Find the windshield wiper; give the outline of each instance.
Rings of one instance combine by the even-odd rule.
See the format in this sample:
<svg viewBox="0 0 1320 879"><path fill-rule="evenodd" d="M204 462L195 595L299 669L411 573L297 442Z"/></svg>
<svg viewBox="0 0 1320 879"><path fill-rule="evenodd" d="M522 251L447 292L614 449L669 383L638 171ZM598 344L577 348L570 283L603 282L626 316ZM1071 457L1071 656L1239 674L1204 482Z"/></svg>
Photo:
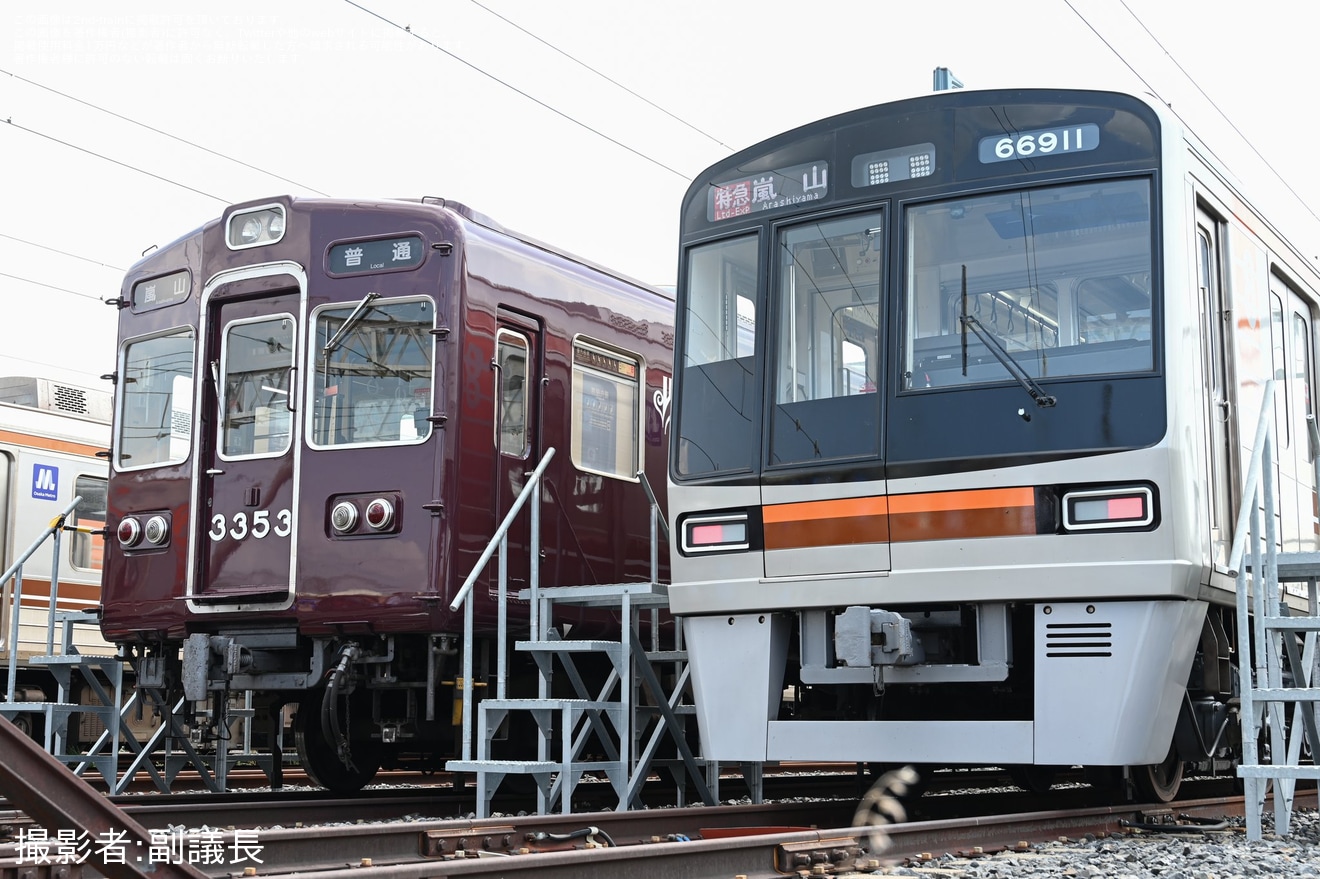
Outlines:
<svg viewBox="0 0 1320 879"><path fill-rule="evenodd" d="M329 354L337 348L341 340L366 312L365 308L381 295L375 292L368 292L323 348L323 355Z"/></svg>
<svg viewBox="0 0 1320 879"><path fill-rule="evenodd" d="M968 314L967 307L967 274L965 264L962 269L961 309L960 322L962 329L962 375L967 377L968 357L966 332L969 327L981 341L1019 384L1032 398L1039 408L1054 407L1057 402L1056 397L1047 393L1023 368L1003 346L995 334L988 330L975 316Z"/></svg>

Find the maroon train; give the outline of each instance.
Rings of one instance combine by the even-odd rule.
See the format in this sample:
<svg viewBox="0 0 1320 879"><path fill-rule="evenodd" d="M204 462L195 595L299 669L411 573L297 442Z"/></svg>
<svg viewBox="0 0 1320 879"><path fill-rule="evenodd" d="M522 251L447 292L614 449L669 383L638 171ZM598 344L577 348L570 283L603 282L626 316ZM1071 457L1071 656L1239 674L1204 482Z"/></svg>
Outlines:
<svg viewBox="0 0 1320 879"><path fill-rule="evenodd" d="M103 599L103 631L135 660L141 685L187 695L200 710L249 689L271 707L297 702L296 739L305 765L327 787L352 790L370 779L379 765L417 752L439 759L453 751L455 655L463 624L450 602L545 451L556 448L541 494L541 584L576 585L650 579L650 517L639 469L663 492L672 347L672 300L664 294L511 232L464 205L442 200L354 202L281 197L231 207L218 219L146 257L129 271L121 292L113 445ZM489 642L496 613L494 563L475 588L477 631ZM526 584L528 574L527 525L510 531L510 592ZM579 620L579 631L612 623L590 616ZM349 719L343 737L323 716Z"/></svg>

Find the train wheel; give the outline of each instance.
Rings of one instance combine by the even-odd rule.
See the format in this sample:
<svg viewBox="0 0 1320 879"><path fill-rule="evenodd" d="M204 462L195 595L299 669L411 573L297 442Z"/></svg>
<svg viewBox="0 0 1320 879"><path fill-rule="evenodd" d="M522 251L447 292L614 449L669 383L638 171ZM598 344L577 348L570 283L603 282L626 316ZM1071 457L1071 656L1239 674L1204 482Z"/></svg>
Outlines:
<svg viewBox="0 0 1320 879"><path fill-rule="evenodd" d="M294 718L294 737L300 764L312 781L333 792L343 794L354 794L371 781L379 769L381 758L379 746L369 740L350 735L352 767L345 765L338 755L336 745L326 738L321 720L321 691L315 691L300 703Z"/></svg>
<svg viewBox="0 0 1320 879"><path fill-rule="evenodd" d="M1184 764L1177 754L1172 743L1168 754L1162 763L1131 767L1131 776L1139 796L1144 799L1159 802L1170 802L1176 797L1183 778Z"/></svg>

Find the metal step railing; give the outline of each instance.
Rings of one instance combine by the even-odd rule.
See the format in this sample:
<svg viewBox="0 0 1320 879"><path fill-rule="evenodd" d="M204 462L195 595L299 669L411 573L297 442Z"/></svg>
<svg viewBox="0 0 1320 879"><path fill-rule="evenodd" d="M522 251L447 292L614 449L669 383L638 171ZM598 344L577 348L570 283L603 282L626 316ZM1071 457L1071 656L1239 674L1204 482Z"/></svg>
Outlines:
<svg viewBox="0 0 1320 879"><path fill-rule="evenodd" d="M62 534L70 529L89 534L95 530L86 526L67 526L66 521L82 501L81 496L73 498L0 577L0 595L8 595L9 624L6 645L8 652L8 677L4 703L0 703L0 715L9 719L40 718L44 725L44 749L58 761L74 766L77 775L94 766L112 786L116 773L121 735L125 730L120 714L124 680L124 662L116 656L84 655L79 651L74 634L79 628L96 626L96 614L59 608L59 592ZM54 680L55 700L45 699L46 687L42 688L43 699L29 699L19 686L19 656L23 642L23 567L49 540L52 545L48 604L45 622L44 653L31 655L26 662L29 669L43 668ZM95 717L103 727L101 752L89 754L69 749L76 738L69 734L70 719L80 716ZM74 701L79 688L97 697L97 704Z"/></svg>
<svg viewBox="0 0 1320 879"><path fill-rule="evenodd" d="M1248 839L1256 840L1262 837L1262 812L1267 792L1273 787L1274 834L1289 835L1296 781L1300 779L1320 779L1320 766L1314 762L1320 754L1320 674L1317 670L1316 636L1320 629L1320 608L1317 604L1317 582L1320 578L1320 553L1280 553L1275 517L1274 404L1275 381L1265 384L1260 417L1242 494L1228 566L1236 578L1237 621L1243 755L1237 774L1244 779ZM1320 437L1316 437L1313 418L1311 457L1316 466L1316 485L1320 487ZM1298 598L1289 602L1288 582L1307 582L1304 608ZM1304 739L1310 750L1311 763L1302 763ZM1286 716L1285 706L1293 705L1291 723Z"/></svg>
<svg viewBox="0 0 1320 879"><path fill-rule="evenodd" d="M640 803L640 791L666 733L679 755L672 770L681 790L689 778L703 802L714 803L699 760L685 742L686 708L681 703L689 678L680 640L673 651L659 651L659 611L667 605L667 590L659 581L659 533L667 530L649 483L639 474L651 504L651 581L593 586L542 586L538 577L540 482L555 449L548 450L450 605L452 610L464 609L461 758L447 763L449 771L476 773L477 816L488 817L491 798L505 775L529 775L537 785L539 813L556 808L569 813L574 789L586 771L600 772L609 780L622 809ZM537 697L511 700L507 695L507 532L526 502L532 503L529 588L517 595L530 603L529 639L513 646L534 660L538 672ZM473 655L474 647L472 586L498 551L499 559L495 694L474 705ZM620 640L563 640L551 624L554 604L619 608L621 625ZM536 759L497 760L489 753L495 729L516 711L530 715L538 730ZM605 658L609 671L603 683L589 682L579 670L578 660L587 654ZM551 691L556 664L562 669L574 692L570 698L555 698ZM674 663L673 684L666 691L652 664ZM640 642L640 614L650 612L651 651ZM604 759L586 756L590 741L604 751ZM474 756L472 727L474 715L478 723ZM643 692L651 694L650 704L643 704Z"/></svg>

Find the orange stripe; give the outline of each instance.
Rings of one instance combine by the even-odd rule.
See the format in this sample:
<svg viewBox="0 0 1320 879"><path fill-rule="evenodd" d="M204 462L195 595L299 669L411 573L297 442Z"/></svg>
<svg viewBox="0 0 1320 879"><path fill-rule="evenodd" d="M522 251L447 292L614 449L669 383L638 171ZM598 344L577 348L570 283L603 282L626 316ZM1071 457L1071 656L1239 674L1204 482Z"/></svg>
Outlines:
<svg viewBox="0 0 1320 879"><path fill-rule="evenodd" d="M1034 488L1019 487L866 497L769 505L762 508L765 548L771 550L835 546L885 542L908 542L1036 534Z"/></svg>
<svg viewBox="0 0 1320 879"><path fill-rule="evenodd" d="M892 513L901 514L977 509L1019 507L1035 507L1034 489L1030 487L1017 488L972 490L890 496L889 508Z"/></svg>
<svg viewBox="0 0 1320 879"><path fill-rule="evenodd" d="M0 430L0 441L51 451L55 451L84 456L93 456L99 451L105 451L105 448L83 443L38 436L6 430Z"/></svg>
<svg viewBox="0 0 1320 879"><path fill-rule="evenodd" d="M763 506L762 516L765 523L784 523L818 519L884 515L888 512L888 496L870 496L872 497L849 498L835 500L802 502Z"/></svg>

